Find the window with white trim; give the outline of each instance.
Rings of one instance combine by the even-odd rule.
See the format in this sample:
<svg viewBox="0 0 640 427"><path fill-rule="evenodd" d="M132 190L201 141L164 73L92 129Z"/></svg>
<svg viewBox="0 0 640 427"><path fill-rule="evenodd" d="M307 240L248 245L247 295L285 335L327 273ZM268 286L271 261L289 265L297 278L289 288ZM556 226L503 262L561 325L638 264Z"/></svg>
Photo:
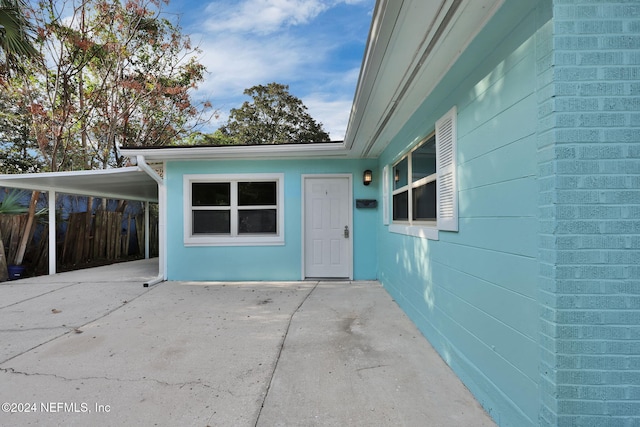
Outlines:
<svg viewBox="0 0 640 427"><path fill-rule="evenodd" d="M456 108L454 107L444 116L436 122L435 131L394 164L391 172L392 188L391 200L392 220L389 231L434 239L438 238L438 230L458 231L456 160Z"/></svg>
<svg viewBox="0 0 640 427"><path fill-rule="evenodd" d="M236 174L232 175L184 175L184 239L186 245L267 245L284 244L283 221L283 174Z"/></svg>
<svg viewBox="0 0 640 427"><path fill-rule="evenodd" d="M423 223L435 225L436 218L436 182L437 178L436 169L435 134L425 140L393 166L393 221L410 224L417 223Z"/></svg>

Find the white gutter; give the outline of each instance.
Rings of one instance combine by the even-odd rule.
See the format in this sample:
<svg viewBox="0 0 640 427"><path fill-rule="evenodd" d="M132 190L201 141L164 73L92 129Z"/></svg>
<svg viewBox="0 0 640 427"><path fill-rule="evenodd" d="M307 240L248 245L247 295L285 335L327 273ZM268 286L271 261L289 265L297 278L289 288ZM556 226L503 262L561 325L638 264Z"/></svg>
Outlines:
<svg viewBox="0 0 640 427"><path fill-rule="evenodd" d="M165 266L166 254L165 234L166 204L166 187L163 178L152 168L146 163L144 156L138 154L135 158L136 165L158 183L158 198L159 210L158 227L159 249L159 272L157 277L148 281L143 284L144 287L148 287L164 281L166 280L166 270ZM148 236L148 226L145 234ZM145 214L148 215L148 208Z"/></svg>
<svg viewBox="0 0 640 427"><path fill-rule="evenodd" d="M137 155L135 158L138 167L142 169L145 172L153 179L157 182L159 186L164 186L164 181L162 177L152 168L147 164L143 155Z"/></svg>

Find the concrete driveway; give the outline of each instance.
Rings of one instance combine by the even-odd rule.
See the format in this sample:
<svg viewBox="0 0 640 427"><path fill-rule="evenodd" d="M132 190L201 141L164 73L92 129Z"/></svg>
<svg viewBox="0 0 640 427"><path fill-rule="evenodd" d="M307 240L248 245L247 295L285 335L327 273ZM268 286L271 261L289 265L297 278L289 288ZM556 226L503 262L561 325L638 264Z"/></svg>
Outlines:
<svg viewBox="0 0 640 427"><path fill-rule="evenodd" d="M166 282L145 289L141 284L157 274L156 260L147 260L0 284L0 426L46 425L247 426L490 426L494 423L377 282L202 283Z"/></svg>

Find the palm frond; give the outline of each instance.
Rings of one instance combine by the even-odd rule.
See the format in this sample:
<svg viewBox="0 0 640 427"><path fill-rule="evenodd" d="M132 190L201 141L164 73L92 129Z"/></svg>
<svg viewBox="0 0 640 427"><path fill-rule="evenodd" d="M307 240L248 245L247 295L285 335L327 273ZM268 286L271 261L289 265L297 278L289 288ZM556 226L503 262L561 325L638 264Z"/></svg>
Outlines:
<svg viewBox="0 0 640 427"><path fill-rule="evenodd" d="M39 54L33 44L34 38L32 35L34 31L33 26L26 18L23 12L27 6L23 0L0 0L0 50L4 57L4 68L8 71L12 70L19 71L23 69L20 59L25 59L36 58Z"/></svg>
<svg viewBox="0 0 640 427"><path fill-rule="evenodd" d="M13 190L6 194L3 200L0 204L0 214L22 214L28 212L28 208L20 203L20 200L25 196L25 192L20 190Z"/></svg>

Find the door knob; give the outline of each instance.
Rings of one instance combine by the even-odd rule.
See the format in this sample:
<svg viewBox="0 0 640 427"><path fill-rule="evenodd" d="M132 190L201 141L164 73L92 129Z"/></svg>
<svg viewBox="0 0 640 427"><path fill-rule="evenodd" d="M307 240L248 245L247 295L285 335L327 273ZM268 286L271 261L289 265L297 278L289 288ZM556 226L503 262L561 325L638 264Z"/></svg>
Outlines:
<svg viewBox="0 0 640 427"><path fill-rule="evenodd" d="M348 226L349 225L345 226L344 231L344 236L345 238L349 238L349 230Z"/></svg>

